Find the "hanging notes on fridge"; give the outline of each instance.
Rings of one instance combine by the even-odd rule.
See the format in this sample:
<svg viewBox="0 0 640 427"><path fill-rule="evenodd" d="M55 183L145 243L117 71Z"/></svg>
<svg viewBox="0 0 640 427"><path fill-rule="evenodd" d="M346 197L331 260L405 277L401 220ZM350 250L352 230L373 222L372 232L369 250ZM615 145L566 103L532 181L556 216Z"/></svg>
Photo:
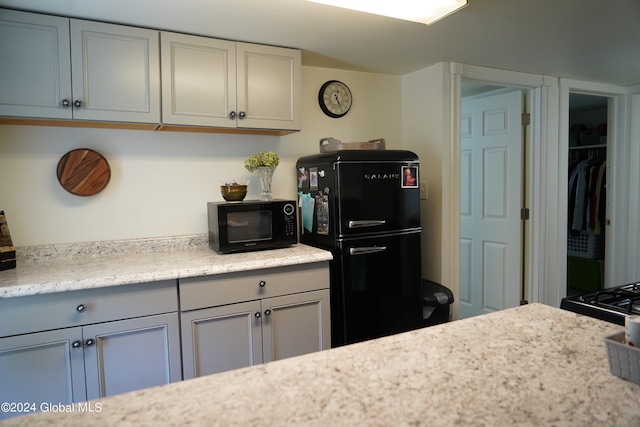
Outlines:
<svg viewBox="0 0 640 427"><path fill-rule="evenodd" d="M313 197L308 193L301 193L300 191L299 196L300 199L299 204L302 208L302 233L306 231L310 233L313 231L313 223L314 217L313 217L315 201Z"/></svg>
<svg viewBox="0 0 640 427"><path fill-rule="evenodd" d="M316 202L316 210L317 230L317 234L322 235L329 235L329 207L328 196L325 194L319 194L315 196Z"/></svg>
<svg viewBox="0 0 640 427"><path fill-rule="evenodd" d="M12 242L6 218L4 211L0 211L0 270L5 270L17 267L16 266L16 250Z"/></svg>

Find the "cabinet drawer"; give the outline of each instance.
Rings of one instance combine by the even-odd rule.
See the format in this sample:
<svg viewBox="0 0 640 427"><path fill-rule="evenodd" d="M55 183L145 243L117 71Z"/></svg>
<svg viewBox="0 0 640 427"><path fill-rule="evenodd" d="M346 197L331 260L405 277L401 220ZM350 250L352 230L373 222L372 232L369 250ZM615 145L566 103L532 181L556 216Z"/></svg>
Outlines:
<svg viewBox="0 0 640 427"><path fill-rule="evenodd" d="M185 311L277 296L328 288L330 283L328 262L282 267L225 274L195 278L180 279L179 283L181 310ZM264 281L264 286L259 285Z"/></svg>
<svg viewBox="0 0 640 427"><path fill-rule="evenodd" d="M0 337L72 326L76 326L177 311L177 288L175 279L157 282L46 294L30 296L0 299ZM84 306L84 311L78 308Z"/></svg>

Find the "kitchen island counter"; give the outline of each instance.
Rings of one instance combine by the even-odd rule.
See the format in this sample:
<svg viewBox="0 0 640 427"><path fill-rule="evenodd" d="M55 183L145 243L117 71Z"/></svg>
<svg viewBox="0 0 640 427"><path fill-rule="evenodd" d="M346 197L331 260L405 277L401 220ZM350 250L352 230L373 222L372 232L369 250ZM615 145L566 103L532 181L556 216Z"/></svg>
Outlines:
<svg viewBox="0 0 640 427"><path fill-rule="evenodd" d="M437 426L468 425L499 426L511 425L544 426L632 426L640 425L640 386L610 375L603 337L623 330L619 326L540 304L525 306L320 352L94 401L90 407L99 411L87 412L76 405L64 413L44 413L15 418L7 422L7 426L64 425L119 425L207 425L234 426L269 425L358 426L422 425Z"/></svg>
<svg viewBox="0 0 640 427"><path fill-rule="evenodd" d="M220 255L208 247L206 234L163 238L53 245L18 248L17 268L0 272L0 298L7 298L87 289L220 274L300 264L331 261L332 257L330 252L297 243L289 248Z"/></svg>

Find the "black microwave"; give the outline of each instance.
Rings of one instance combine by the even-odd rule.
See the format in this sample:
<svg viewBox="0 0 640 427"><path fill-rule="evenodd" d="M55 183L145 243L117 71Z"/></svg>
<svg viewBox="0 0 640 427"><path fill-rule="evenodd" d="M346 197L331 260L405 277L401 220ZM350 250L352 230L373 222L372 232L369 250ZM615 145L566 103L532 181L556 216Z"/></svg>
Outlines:
<svg viewBox="0 0 640 427"><path fill-rule="evenodd" d="M208 202L209 245L219 253L228 253L272 249L287 247L297 242L297 203L292 200L274 200L268 201L252 200L240 202Z"/></svg>

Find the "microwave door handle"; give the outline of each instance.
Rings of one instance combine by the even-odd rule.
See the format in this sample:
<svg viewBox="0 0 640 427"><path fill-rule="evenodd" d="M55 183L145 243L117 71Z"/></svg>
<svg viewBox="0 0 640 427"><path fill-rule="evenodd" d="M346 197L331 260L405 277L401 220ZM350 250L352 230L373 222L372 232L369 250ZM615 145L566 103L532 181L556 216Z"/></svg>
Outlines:
<svg viewBox="0 0 640 427"><path fill-rule="evenodd" d="M352 255L364 255L379 252L383 252L387 250L387 246L376 246L374 247L362 247L350 248L349 250L349 254Z"/></svg>
<svg viewBox="0 0 640 427"><path fill-rule="evenodd" d="M386 224L386 220L351 220L348 222L348 226L350 229L355 228L367 227L374 226L378 226Z"/></svg>

